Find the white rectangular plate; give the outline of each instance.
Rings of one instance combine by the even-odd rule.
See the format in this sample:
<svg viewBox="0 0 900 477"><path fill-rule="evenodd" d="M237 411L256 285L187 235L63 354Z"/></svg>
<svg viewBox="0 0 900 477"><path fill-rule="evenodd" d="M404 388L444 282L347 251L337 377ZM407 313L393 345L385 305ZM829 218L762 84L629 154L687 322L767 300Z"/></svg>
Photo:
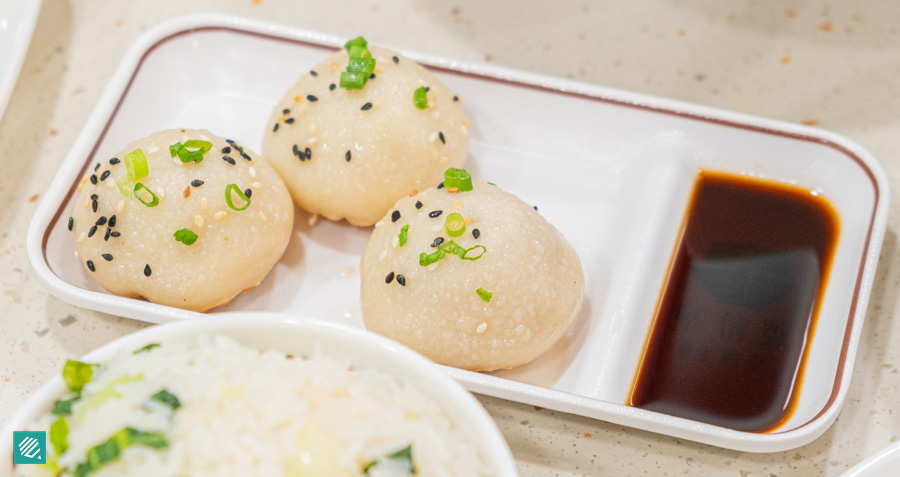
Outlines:
<svg viewBox="0 0 900 477"><path fill-rule="evenodd" d="M462 100L471 123L469 169L475 178L488 179L532 204L567 237L579 254L585 271L586 295L583 310L565 337L546 354L530 364L495 373L473 373L446 367L449 373L474 391L739 450L769 452L800 446L816 438L832 423L845 398L885 226L889 191L880 165L857 144L821 130L486 65L466 63L412 52L402 53L430 67ZM789 421L775 432L764 434L732 430L625 406L695 178L699 169L714 169L795 184L823 194L837 210L841 223L838 245L800 388L799 404ZM338 37L224 14L178 18L147 31L126 55L41 203L29 230L27 252L40 280L56 297L80 306L155 323L206 316L142 301L111 296L98 287L74 256L74 244L65 227L73 191L90 164L107 159L129 141L169 127L202 128L236 139L258 152L268 115L285 90L344 40ZM214 312L241 310L295 312L360 326L358 266L370 229L325 221L309 226L306 214L298 213L293 239L281 261L258 287Z"/></svg>
<svg viewBox="0 0 900 477"><path fill-rule="evenodd" d="M27 52L39 14L42 0L13 0L0 3L0 119L2 117L17 80Z"/></svg>

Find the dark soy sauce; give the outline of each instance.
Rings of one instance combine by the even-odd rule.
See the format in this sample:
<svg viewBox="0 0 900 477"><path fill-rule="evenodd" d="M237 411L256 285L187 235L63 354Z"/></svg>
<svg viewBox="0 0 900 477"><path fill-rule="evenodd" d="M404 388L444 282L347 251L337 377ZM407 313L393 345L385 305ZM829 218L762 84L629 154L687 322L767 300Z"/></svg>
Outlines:
<svg viewBox="0 0 900 477"><path fill-rule="evenodd" d="M838 217L828 202L804 189L740 176L702 171L697 181L680 240L629 402L632 406L738 430L758 432L771 431L789 418L795 406L805 358L838 235Z"/></svg>

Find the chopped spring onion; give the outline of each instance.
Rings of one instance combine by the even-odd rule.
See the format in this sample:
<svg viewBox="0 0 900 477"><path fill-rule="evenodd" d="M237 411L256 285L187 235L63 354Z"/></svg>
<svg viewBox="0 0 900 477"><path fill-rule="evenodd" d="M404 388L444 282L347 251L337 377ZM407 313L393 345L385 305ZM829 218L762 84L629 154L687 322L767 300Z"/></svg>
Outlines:
<svg viewBox="0 0 900 477"><path fill-rule="evenodd" d="M72 360L67 360L62 372L63 379L71 392L78 392L90 381L93 374L93 370L96 365Z"/></svg>
<svg viewBox="0 0 900 477"><path fill-rule="evenodd" d="M212 143L208 141L198 140L187 140L184 144L177 142L169 146L171 158L177 155L183 163L193 162L198 163L203 160L203 155L207 153L212 147Z"/></svg>
<svg viewBox="0 0 900 477"><path fill-rule="evenodd" d="M176 231L173 235L175 240L181 242L186 245L191 245L195 243L198 237L194 232L187 228L183 228Z"/></svg>
<svg viewBox="0 0 900 477"><path fill-rule="evenodd" d="M445 227L447 232L450 237L458 237L464 234L466 229L466 225L464 220L460 213L453 213L448 215L445 221Z"/></svg>
<svg viewBox="0 0 900 477"><path fill-rule="evenodd" d="M407 243L408 239L408 235L409 225L407 224L402 227L399 236L399 246L401 247L405 245Z"/></svg>
<svg viewBox="0 0 900 477"><path fill-rule="evenodd" d="M134 192L134 197L143 204L148 207L155 207L159 205L159 199L157 195L150 189L142 183L136 183L133 190ZM151 196L151 200L149 202L145 200L143 191L146 191Z"/></svg>
<svg viewBox="0 0 900 477"><path fill-rule="evenodd" d="M127 199L130 200L134 199L134 192L135 184L133 179L130 175L126 175L117 181L117 185L121 194Z"/></svg>
<svg viewBox="0 0 900 477"><path fill-rule="evenodd" d="M442 244L440 247L442 249L446 252L456 255L463 259L466 251L463 247L461 247L456 243L452 240L451 240Z"/></svg>
<svg viewBox="0 0 900 477"><path fill-rule="evenodd" d="M80 392L73 392L55 401L51 413L58 416L70 415L72 412L72 407L81 397Z"/></svg>
<svg viewBox="0 0 900 477"><path fill-rule="evenodd" d="M91 394L82 402L74 416L76 422L81 422L87 413L100 407L106 402L114 398L121 398L121 394L115 389L119 386L142 381L143 374L133 375L122 374L114 379L101 389Z"/></svg>
<svg viewBox="0 0 900 477"><path fill-rule="evenodd" d="M361 36L347 42L345 45L349 58L347 69L340 76L340 87L347 89L362 89L374 71L375 65L375 61L367 47L367 41Z"/></svg>
<svg viewBox="0 0 900 477"><path fill-rule="evenodd" d="M417 108L422 110L427 109L428 105L427 94L425 87L420 87L414 91L413 96L413 100L414 104Z"/></svg>
<svg viewBox="0 0 900 477"><path fill-rule="evenodd" d="M233 183L226 186L225 193L225 199L228 207L235 211L242 211L246 209L250 206L251 202L250 198L235 184ZM233 191L235 193L245 202L244 206L239 208L234 205L231 196Z"/></svg>
<svg viewBox="0 0 900 477"><path fill-rule="evenodd" d="M134 351L132 354L137 354L154 349L155 348L160 347L160 344L156 343L150 343L139 349Z"/></svg>
<svg viewBox="0 0 900 477"><path fill-rule="evenodd" d="M411 445L408 446L390 455L379 458L370 462L363 467L363 472L367 475L375 475L370 473L372 470L387 471L383 474L380 472L376 475L416 475L416 470L411 449Z"/></svg>
<svg viewBox="0 0 900 477"><path fill-rule="evenodd" d="M208 141L191 139L185 142L184 145L185 148L189 148L197 150L203 154L206 154L212 148L212 143Z"/></svg>
<svg viewBox="0 0 900 477"><path fill-rule="evenodd" d="M473 260L471 261L478 260L486 252L486 248L482 245L477 245L466 250L465 253L461 258L465 260ZM480 252L476 255L469 256L469 252L481 248Z"/></svg>
<svg viewBox="0 0 900 477"><path fill-rule="evenodd" d="M431 254L420 253L419 262L421 266L426 266L436 262L441 259L445 258L445 253L443 249L439 249Z"/></svg>
<svg viewBox="0 0 900 477"><path fill-rule="evenodd" d="M121 453L128 447L132 445L143 445L154 448L164 448L168 446L168 442L164 434L156 432L144 432L129 427L122 429L103 443L88 450L85 462L79 463L72 474L76 477L84 477L98 470L103 466L119 458Z"/></svg>
<svg viewBox="0 0 900 477"><path fill-rule="evenodd" d="M471 191L473 188L471 176L465 169L449 168L444 172L444 184L446 188L455 188L460 192Z"/></svg>
<svg viewBox="0 0 900 477"><path fill-rule="evenodd" d="M484 301L489 303L492 297L492 293L487 291L486 290L482 288L478 288L476 291L477 295Z"/></svg>
<svg viewBox="0 0 900 477"><path fill-rule="evenodd" d="M180 402L177 397L165 389L158 392L151 397L152 400L158 401L169 406L174 410L180 408Z"/></svg>
<svg viewBox="0 0 900 477"><path fill-rule="evenodd" d="M136 181L148 175L148 171L147 159L144 153L141 149L137 149L125 155L124 158L128 175L131 176L132 180Z"/></svg>
<svg viewBox="0 0 900 477"><path fill-rule="evenodd" d="M65 452L68 448L68 444L67 439L69 431L65 417L60 417L50 426L49 439L54 448L55 455L59 456Z"/></svg>

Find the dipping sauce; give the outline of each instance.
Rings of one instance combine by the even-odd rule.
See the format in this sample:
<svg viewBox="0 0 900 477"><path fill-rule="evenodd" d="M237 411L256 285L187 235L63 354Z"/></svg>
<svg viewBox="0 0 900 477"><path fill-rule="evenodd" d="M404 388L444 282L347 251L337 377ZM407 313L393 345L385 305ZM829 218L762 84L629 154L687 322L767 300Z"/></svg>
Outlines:
<svg viewBox="0 0 900 477"><path fill-rule="evenodd" d="M806 351L812 336L840 227L836 213L826 200L798 187L740 176L702 171L697 179L683 230L631 394L631 406L743 431L764 432L773 430L788 419L796 404Z"/></svg>

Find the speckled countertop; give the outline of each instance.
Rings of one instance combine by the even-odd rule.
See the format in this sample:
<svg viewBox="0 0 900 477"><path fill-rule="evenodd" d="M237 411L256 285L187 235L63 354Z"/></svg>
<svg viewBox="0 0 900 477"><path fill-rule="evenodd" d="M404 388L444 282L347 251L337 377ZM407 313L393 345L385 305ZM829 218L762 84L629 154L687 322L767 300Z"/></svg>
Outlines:
<svg viewBox="0 0 900 477"><path fill-rule="evenodd" d="M882 162L893 188L900 177L900 2L869 0L834 2L808 1L619 0L603 2L580 1L375 0L365 1L221 0L124 2L117 0L44 0L32 44L0 128L0 347L0 420L7 420L28 395L58 370L59 363L147 325L70 306L48 295L33 276L25 254L25 231L39 200L128 46L148 26L180 14L213 10L263 18L347 36L363 33L373 41L465 60L482 61L790 121L818 125L857 140ZM730 451L493 398L479 397L505 433L523 476L609 475L834 476L900 437L900 364L900 327L897 323L900 252L897 242L898 212L893 206L865 325L849 397L835 424L823 436L805 447L776 454L752 454Z"/></svg>

